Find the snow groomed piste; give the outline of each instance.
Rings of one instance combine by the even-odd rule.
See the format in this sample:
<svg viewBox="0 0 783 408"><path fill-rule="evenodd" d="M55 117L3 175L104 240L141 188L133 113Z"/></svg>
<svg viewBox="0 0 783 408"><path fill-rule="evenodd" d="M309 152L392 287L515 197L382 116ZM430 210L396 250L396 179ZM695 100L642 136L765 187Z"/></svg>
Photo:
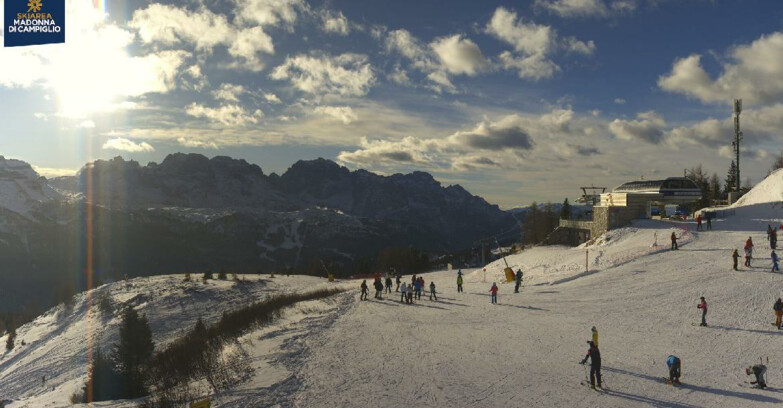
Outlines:
<svg viewBox="0 0 783 408"><path fill-rule="evenodd" d="M783 173L776 172L746 195L734 208L721 210L710 231L696 231L695 222L639 221L626 228L610 231L590 247L538 247L507 257L508 265L525 273L522 293L514 294L514 283L505 283L505 261L499 260L482 269L464 270L464 293L456 293L456 270L423 274L425 281L437 284L438 300L430 301L426 295L411 305L402 304L398 293L359 302L359 281L331 283L315 277L276 277L241 293L225 282L186 288L178 276L133 279L129 287L119 282L96 290L110 290L115 301L135 299L138 309L149 316L157 345L165 343L200 316L215 318L226 308L279 291L306 290L324 285L345 285L357 289L331 299L299 305L274 324L247 334L240 340L250 354L255 371L248 381L220 394L210 396L214 406L349 407L390 406L509 407L515 406L622 407L759 407L783 404L783 331L774 326L773 304L781 294L783 275L770 272L772 264L766 238L767 225L780 226L783 219ZM27 344L0 356L0 399L11 400L10 407L68 406L68 396L84 383L86 372L86 332L105 346L116 340L116 321L104 321L85 309L81 294L70 315L57 308L17 330L17 340ZM603 392L592 392L586 385L585 368L579 365L587 350L594 325L600 334ZM755 244L752 266L732 271L731 251L741 249L749 236ZM744 369L761 361L767 366L767 390L754 389ZM666 386L668 355L677 355L682 361L681 386ZM709 306L705 327L699 326L702 311L696 307L703 295ZM489 288L496 281L499 287L498 305L489 304ZM679 250L671 251L668 238L673 231L678 237ZM136 402L116 402L105 406L134 406ZM44 372L47 376L45 388L40 381Z"/></svg>

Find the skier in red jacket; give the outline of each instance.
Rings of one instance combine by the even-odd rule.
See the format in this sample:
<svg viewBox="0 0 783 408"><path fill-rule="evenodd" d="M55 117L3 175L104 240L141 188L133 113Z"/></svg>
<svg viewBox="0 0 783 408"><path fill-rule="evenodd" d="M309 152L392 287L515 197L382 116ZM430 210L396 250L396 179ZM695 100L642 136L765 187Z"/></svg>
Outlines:
<svg viewBox="0 0 783 408"><path fill-rule="evenodd" d="M706 316L708 307L707 308L707 303L704 297L703 296L700 298L701 302L697 305L697 308L702 309L702 320L700 324L700 326L707 326L706 320Z"/></svg>

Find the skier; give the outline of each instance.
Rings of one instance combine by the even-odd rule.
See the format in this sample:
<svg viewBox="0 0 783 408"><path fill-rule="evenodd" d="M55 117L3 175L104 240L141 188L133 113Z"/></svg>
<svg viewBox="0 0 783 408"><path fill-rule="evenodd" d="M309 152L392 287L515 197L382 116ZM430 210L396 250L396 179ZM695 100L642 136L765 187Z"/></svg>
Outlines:
<svg viewBox="0 0 783 408"><path fill-rule="evenodd" d="M701 213L696 217L697 225L697 231L703 231L702 222L702 217Z"/></svg>
<svg viewBox="0 0 783 408"><path fill-rule="evenodd" d="M783 319L783 300L780 299L782 298L778 298L776 302L774 303L773 308L776 317L776 321L775 324L779 330L781 327L781 322Z"/></svg>
<svg viewBox="0 0 783 408"><path fill-rule="evenodd" d="M707 303L704 297L702 297L704 296L700 297L701 302L697 306L697 308L702 309L702 316L700 326L707 326L706 319L707 309Z"/></svg>
<svg viewBox="0 0 783 408"><path fill-rule="evenodd" d="M601 363L601 359L600 352L597 346L593 341L587 341L590 347L586 354L585 358L579 363L584 365L589 357L591 360L590 378L591 388L594 389L596 388L596 378L598 383L598 388L602 388L601 373L600 374Z"/></svg>
<svg viewBox="0 0 783 408"><path fill-rule="evenodd" d="M382 295L383 289L384 289L383 284L380 279L380 277L379 277L375 279L374 286L376 290L375 298L378 299L382 299Z"/></svg>
<svg viewBox="0 0 783 408"><path fill-rule="evenodd" d="M681 383L679 379L681 374L681 362L678 357L673 355L669 355L666 361L666 363L669 369L669 379L666 384L670 384L677 385Z"/></svg>
<svg viewBox="0 0 783 408"><path fill-rule="evenodd" d="M391 293L392 282L393 282L390 276L386 278L385 283L385 288L386 293Z"/></svg>
<svg viewBox="0 0 783 408"><path fill-rule="evenodd" d="M677 237L675 232L673 231L670 238L671 238L671 250L678 250Z"/></svg>
<svg viewBox="0 0 783 408"><path fill-rule="evenodd" d="M751 375L751 373L755 375L756 380L749 383L752 384L756 384L756 387L762 389L766 387L766 382L764 378L764 375L767 369L765 365L761 364L757 364L749 367L745 369L746 375Z"/></svg>
<svg viewBox="0 0 783 408"><path fill-rule="evenodd" d="M776 229L772 229L771 234L771 239L770 246L771 244L771 249L776 249L777 236L777 232Z"/></svg>
<svg viewBox="0 0 783 408"><path fill-rule="evenodd" d="M766 230L767 235L767 239L770 245L770 249L775 249L773 248L772 247L772 239L771 234L773 230L770 224L768 224L767 231Z"/></svg>
<svg viewBox="0 0 783 408"><path fill-rule="evenodd" d="M431 281L430 286L429 284L430 292L430 300L432 301L434 296L434 298L437 302L436 287L434 281Z"/></svg>
<svg viewBox="0 0 783 408"><path fill-rule="evenodd" d="M407 303L407 297L408 285L404 282L402 282L401 286L400 284L401 298L401 303L403 302Z"/></svg>
<svg viewBox="0 0 783 408"><path fill-rule="evenodd" d="M425 281L423 277L420 277L419 280L420 282L418 295L417 299L420 299L422 294L424 290L425 285Z"/></svg>
<svg viewBox="0 0 783 408"><path fill-rule="evenodd" d="M401 281L401 277L402 276L398 275L396 277L396 285L395 292L399 292L400 285Z"/></svg>
<svg viewBox="0 0 783 408"><path fill-rule="evenodd" d="M771 256L771 257L773 264L771 271L771 272L780 271L778 263L778 257L775 251L773 250L772 249Z"/></svg>
<svg viewBox="0 0 783 408"><path fill-rule="evenodd" d="M516 283L515 286L515 293L519 293L519 288L520 288L523 276L521 269L518 269L515 276Z"/></svg>
<svg viewBox="0 0 783 408"><path fill-rule="evenodd" d="M406 303L411 304L415 303L414 302L414 290L413 285L409 284L408 286L408 290L406 296Z"/></svg>
<svg viewBox="0 0 783 408"><path fill-rule="evenodd" d="M491 303L493 304L497 304L497 296L498 288L495 282L494 281L490 290L491 296Z"/></svg>
<svg viewBox="0 0 783 408"><path fill-rule="evenodd" d="M463 292L463 286L462 288L463 282L463 278L461 274L459 274L457 278L457 287L458 293L459 293Z"/></svg>
<svg viewBox="0 0 783 408"><path fill-rule="evenodd" d="M744 248L745 252L745 266L751 267L752 251L754 246L751 238L750 236L747 240Z"/></svg>
<svg viewBox="0 0 783 408"><path fill-rule="evenodd" d="M712 218L712 213L710 213L708 212L706 216L707 226L707 230L712 230L712 226L711 222Z"/></svg>
<svg viewBox="0 0 783 408"><path fill-rule="evenodd" d="M414 285L414 296L416 300L419 300L420 299L421 287L421 281L420 279L416 279L413 285Z"/></svg>
<svg viewBox="0 0 783 408"><path fill-rule="evenodd" d="M737 271L738 260L739 256L737 248L736 250L735 248L732 254L733 262L733 270Z"/></svg>
<svg viewBox="0 0 783 408"><path fill-rule="evenodd" d="M361 290L360 300L367 300L368 292L368 287L365 279L363 281L360 286Z"/></svg>
<svg viewBox="0 0 783 408"><path fill-rule="evenodd" d="M598 339L598 332L596 327L594 325L591 329L592 335L592 340L596 347L598 347L599 344Z"/></svg>

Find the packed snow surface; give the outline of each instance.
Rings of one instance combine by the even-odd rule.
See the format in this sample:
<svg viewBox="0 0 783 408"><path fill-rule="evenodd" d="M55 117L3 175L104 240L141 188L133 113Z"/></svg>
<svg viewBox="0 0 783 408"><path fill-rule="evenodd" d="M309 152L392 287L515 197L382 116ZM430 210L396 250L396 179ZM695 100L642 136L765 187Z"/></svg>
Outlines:
<svg viewBox="0 0 783 408"><path fill-rule="evenodd" d="M783 332L774 327L773 303L781 294L783 275L771 272L770 248L766 240L766 225L780 225L783 215L778 202L768 200L737 207L714 220L712 231L697 231L695 222L641 221L606 234L589 247L534 247L477 269L465 270L464 293L456 293L456 270L423 274L426 286L435 281L439 300L429 300L427 293L413 305L401 304L398 292L375 300L359 301L358 281L331 283L315 277L279 277L244 286L223 281L182 283L182 275L118 282L95 290L110 292L115 302L131 302L150 317L156 344L166 344L201 316L212 322L224 310L279 291L346 285L355 289L328 299L297 305L272 325L247 333L241 341L250 354L255 371L250 379L230 390L211 397L215 407L422 407L754 407L777 406L783 402ZM116 341L117 317L101 317L97 311L87 311L83 295L78 297L72 313L56 308L17 331L17 348L0 356L0 399L12 400L11 407L68 406L68 396L83 384L86 372L85 340L91 332L103 345ZM588 367L577 364L586 353L591 326L598 327L605 391L596 392L583 385ZM755 243L753 266L731 270L731 250L742 247L750 235ZM665 385L666 357L672 353L682 358L682 387ZM768 366L766 390L751 389L744 368L762 361ZM526 274L521 293L513 293L513 283L502 283L505 264ZM701 312L696 307L701 295L708 302L707 327L699 327ZM493 281L500 285L499 305L489 304L489 289ZM679 250L669 250L672 231L678 238ZM134 405L130 402L108 402L104 406ZM47 373L46 387L41 384L41 374Z"/></svg>

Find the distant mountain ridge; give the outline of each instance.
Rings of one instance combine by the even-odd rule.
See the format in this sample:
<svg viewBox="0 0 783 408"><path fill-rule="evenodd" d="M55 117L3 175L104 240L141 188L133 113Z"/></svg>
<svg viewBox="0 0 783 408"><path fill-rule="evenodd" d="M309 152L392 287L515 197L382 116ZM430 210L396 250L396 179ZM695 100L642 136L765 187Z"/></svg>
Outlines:
<svg viewBox="0 0 783 408"><path fill-rule="evenodd" d="M23 279L81 276L91 252L95 273L118 277L225 268L246 271L264 271L290 269L322 273L321 261L326 261L340 275L366 270L384 247L412 248L440 255L472 248L477 240L503 232L518 224L509 213L456 185L444 187L426 172L382 176L363 170L352 171L326 159L296 161L283 175L265 174L260 167L240 159L218 156L210 159L200 154L170 154L160 163L141 164L120 157L88 163L74 176L45 180L24 162L10 161L0 162L0 211L10 214L0 222L0 261L20 271L32 271ZM95 246L88 252L85 239L90 236Z"/></svg>

